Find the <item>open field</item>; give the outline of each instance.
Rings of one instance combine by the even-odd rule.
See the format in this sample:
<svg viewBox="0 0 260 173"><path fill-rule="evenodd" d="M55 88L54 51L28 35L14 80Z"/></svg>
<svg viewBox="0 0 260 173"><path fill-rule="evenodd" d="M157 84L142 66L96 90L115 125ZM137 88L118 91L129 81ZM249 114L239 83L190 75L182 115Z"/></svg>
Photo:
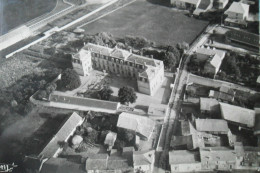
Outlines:
<svg viewBox="0 0 260 173"><path fill-rule="evenodd" d="M20 25L25 23L37 17L49 12L55 8L57 1L57 0L29 0L25 1L15 0L11 0L9 1L1 1L3 6L3 17L0 23L1 27L1 30L0 35L1 35Z"/></svg>
<svg viewBox="0 0 260 173"><path fill-rule="evenodd" d="M133 3L87 25L81 27L89 34L94 34L100 32L107 32L111 33L116 37L122 37L128 35L141 36L145 37L150 40L162 44L175 44L184 41L190 43L202 30L207 24L207 22L188 17L182 12L177 12L170 8L150 3L144 0L140 0Z"/></svg>

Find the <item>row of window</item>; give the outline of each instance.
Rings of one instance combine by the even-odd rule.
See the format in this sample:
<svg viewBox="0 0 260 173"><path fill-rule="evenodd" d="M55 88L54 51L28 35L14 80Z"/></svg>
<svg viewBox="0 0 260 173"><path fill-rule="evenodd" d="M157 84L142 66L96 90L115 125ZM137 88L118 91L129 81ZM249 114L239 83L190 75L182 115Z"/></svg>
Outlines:
<svg viewBox="0 0 260 173"><path fill-rule="evenodd" d="M102 58L106 60L112 61L119 64L119 63L122 64L128 65L130 66L134 66L140 69L144 69L144 65L135 64L131 62L121 60L121 59L114 58L109 56L102 55L97 53L90 53L92 54L92 58L96 57L98 58Z"/></svg>

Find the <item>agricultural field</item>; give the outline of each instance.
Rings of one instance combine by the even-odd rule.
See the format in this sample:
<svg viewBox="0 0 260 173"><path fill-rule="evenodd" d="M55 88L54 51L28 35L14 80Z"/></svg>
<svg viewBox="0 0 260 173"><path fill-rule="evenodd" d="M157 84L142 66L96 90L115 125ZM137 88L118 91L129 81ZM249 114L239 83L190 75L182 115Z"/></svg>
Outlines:
<svg viewBox="0 0 260 173"><path fill-rule="evenodd" d="M184 12L177 12L173 9L168 7L163 6L154 4L144 0L140 0L142 1L137 1L106 16L89 24L81 27L85 29L87 34L94 34L100 32L108 32L112 34L116 37L122 37L128 35L141 36L156 42L160 44L167 44L174 45L178 43L182 43L184 41L190 44L195 38L203 29L208 23L207 21L197 20L197 19L188 17Z"/></svg>
<svg viewBox="0 0 260 173"><path fill-rule="evenodd" d="M1 35L20 25L21 25L31 20L44 14L49 12L54 9L57 3L57 0L43 0L45 1L39 0L26 0L22 1L18 0L12 0L8 1L2 1L1 5L3 5L3 17L1 21L0 20L1 30L0 35Z"/></svg>

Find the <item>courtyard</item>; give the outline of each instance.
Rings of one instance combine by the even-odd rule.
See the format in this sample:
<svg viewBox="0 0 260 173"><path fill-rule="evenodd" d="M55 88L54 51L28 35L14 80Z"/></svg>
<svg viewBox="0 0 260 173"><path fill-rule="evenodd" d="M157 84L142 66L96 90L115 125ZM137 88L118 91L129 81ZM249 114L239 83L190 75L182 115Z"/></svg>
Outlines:
<svg viewBox="0 0 260 173"><path fill-rule="evenodd" d="M94 92L99 91L105 85L106 85L110 86L113 91L113 92L112 96L110 100L112 101L119 102L118 97L118 92L121 87L126 86L134 88L136 92L137 98L136 102L129 105L129 106L134 107L138 109L142 109L146 112L148 110L148 106L152 103L157 104L168 104L169 99L171 92L170 84L174 81L172 77L165 77L164 81L161 87L159 88L154 96L152 96L145 94L139 93L137 87L137 83L136 79L134 79L123 77L118 75L105 73L97 70L93 70L90 74L90 75L84 77L82 76L80 77L81 81L81 86L78 88L72 91L66 91L67 94L70 95L76 96L83 95L86 97L92 97L93 93Z"/></svg>
<svg viewBox="0 0 260 173"><path fill-rule="evenodd" d="M81 27L86 31L87 34L93 34L101 32L107 32L112 34L116 37L123 37L127 35L141 36L146 38L159 44L173 45L184 42L191 43L202 30L207 26L208 22L189 17L183 12L178 12L173 9L169 7L154 4L149 2L145 0L139 0L100 19Z"/></svg>

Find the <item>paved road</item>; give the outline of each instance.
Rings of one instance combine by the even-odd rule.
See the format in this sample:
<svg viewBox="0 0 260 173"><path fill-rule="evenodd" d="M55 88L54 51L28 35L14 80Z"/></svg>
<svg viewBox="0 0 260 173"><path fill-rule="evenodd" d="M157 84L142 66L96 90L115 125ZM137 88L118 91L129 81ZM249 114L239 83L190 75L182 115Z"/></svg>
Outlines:
<svg viewBox="0 0 260 173"><path fill-rule="evenodd" d="M177 78L175 84L174 89L173 87L171 97L169 102L171 106L171 108L169 112L166 116L164 124L167 128L166 132L165 133L164 146L163 151L161 157L168 157L168 153L170 149L170 143L171 137L177 126L178 119L180 108L181 101L183 98L184 90L183 90L185 85L187 81L188 73L187 68L187 64L189 61L190 57L196 50L199 47L205 43L210 35L210 31L211 31L217 26L215 25L209 25L205 30L192 44L190 48L183 56L179 67L179 71L176 77ZM167 170L169 170L169 166L167 162ZM154 172L159 170L155 169ZM160 172L162 171L161 169Z"/></svg>

